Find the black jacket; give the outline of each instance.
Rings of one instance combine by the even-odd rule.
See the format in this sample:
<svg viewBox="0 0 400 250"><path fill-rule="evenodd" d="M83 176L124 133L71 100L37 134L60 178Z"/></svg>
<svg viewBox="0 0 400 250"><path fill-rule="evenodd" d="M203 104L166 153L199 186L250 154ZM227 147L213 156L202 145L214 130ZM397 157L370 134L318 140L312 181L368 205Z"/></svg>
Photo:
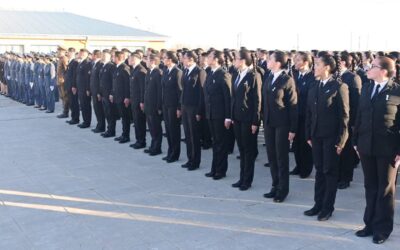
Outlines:
<svg viewBox="0 0 400 250"><path fill-rule="evenodd" d="M347 84L349 91L349 98L350 112L349 127L355 126L354 125L354 124L358 108L359 99L361 94L362 82L360 77L356 74L349 71L347 71L342 74L341 79L343 83Z"/></svg>
<svg viewBox="0 0 400 250"><path fill-rule="evenodd" d="M131 102L133 105L137 105L141 103L144 103L145 81L147 72L146 68L141 64L139 64L131 71L130 80L130 94Z"/></svg>
<svg viewBox="0 0 400 250"><path fill-rule="evenodd" d="M295 133L297 129L298 114L297 95L296 86L294 81L284 70L277 78L273 84L271 84L273 78L273 74L269 77L267 77L263 85L262 91L263 103L263 112L264 124L271 127L279 127L288 126L291 132Z"/></svg>
<svg viewBox="0 0 400 250"><path fill-rule="evenodd" d="M314 74L312 71L307 72L300 80L299 78L300 74L298 71L294 72L294 78L296 85L297 92L298 98L298 109L299 117L300 117L305 120L307 103L308 93L311 87L312 87L316 84Z"/></svg>
<svg viewBox="0 0 400 250"><path fill-rule="evenodd" d="M374 83L369 83L363 86L359 104L359 107L355 123L353 138L353 144L357 146L357 150L363 154L378 156L388 156L393 157L397 154L400 154L400 86L390 80L386 85L372 101L371 99L372 91L374 91Z"/></svg>
<svg viewBox="0 0 400 250"><path fill-rule="evenodd" d="M158 111L162 111L162 87L161 85L162 71L157 67L152 70L149 69L147 74L146 77L145 87L144 100L144 111L146 115L154 115L158 113Z"/></svg>
<svg viewBox="0 0 400 250"><path fill-rule="evenodd" d="M184 106L197 107L196 115L204 115L204 96L203 87L205 83L207 76L206 71L197 66L189 73L187 77L185 73L183 77L182 76L183 88L181 98L181 105Z"/></svg>
<svg viewBox="0 0 400 250"><path fill-rule="evenodd" d="M108 98L111 93L113 88L112 83L113 85L113 75L116 68L115 64L111 62L106 63L108 64L103 65L103 66L100 70L99 75L100 81L100 85L99 92L102 97Z"/></svg>
<svg viewBox="0 0 400 250"><path fill-rule="evenodd" d="M224 70L220 67L213 73L212 71L208 74L204 88L204 94L205 110L206 118L210 120L219 119L231 119L231 75Z"/></svg>
<svg viewBox="0 0 400 250"><path fill-rule="evenodd" d="M76 87L76 72L78 64L78 61L74 59L67 65L67 69L66 69L64 78L65 80L64 84L66 89L69 90L73 87L77 88Z"/></svg>
<svg viewBox="0 0 400 250"><path fill-rule="evenodd" d="M168 72L168 68L166 67L163 74L161 83L162 87L162 103L163 107L174 108L180 108L180 101L182 90L182 70L181 70L176 66L175 66L170 70L172 71Z"/></svg>
<svg viewBox="0 0 400 250"><path fill-rule="evenodd" d="M347 85L340 83L332 78L324 85L320 87L320 81L309 90L306 117L306 139L309 140L313 137L336 137L337 139L336 145L343 148L348 138L349 105L349 94Z"/></svg>
<svg viewBox="0 0 400 250"><path fill-rule="evenodd" d="M239 83L235 85L237 77L241 77L237 73L232 85L232 118L234 121L249 122L253 125L259 126L260 122L261 100L261 87L262 83L261 76L259 73L249 70L245 76L241 79Z"/></svg>
<svg viewBox="0 0 400 250"><path fill-rule="evenodd" d="M92 66L91 74L90 75L90 88L91 94L94 98L95 97L100 93L100 71L102 68L104 64L100 61L98 61L94 66L94 67Z"/></svg>
<svg viewBox="0 0 400 250"><path fill-rule="evenodd" d="M115 70L113 76L113 84L112 82L113 89L111 95L113 95L114 99L114 103L122 103L125 99L129 99L130 97L130 86L129 84L130 70L129 66L124 63L121 63Z"/></svg>
<svg viewBox="0 0 400 250"><path fill-rule="evenodd" d="M76 71L76 82L79 96L80 95L86 95L86 91L90 91L90 81L91 67L92 67L91 63L89 59L85 59L78 64Z"/></svg>

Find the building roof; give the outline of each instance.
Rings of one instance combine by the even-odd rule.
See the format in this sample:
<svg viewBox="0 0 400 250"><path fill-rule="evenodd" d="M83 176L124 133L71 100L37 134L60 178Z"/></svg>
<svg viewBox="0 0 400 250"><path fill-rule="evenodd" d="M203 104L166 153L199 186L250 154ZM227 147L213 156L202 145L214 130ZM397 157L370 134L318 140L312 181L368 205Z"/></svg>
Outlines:
<svg viewBox="0 0 400 250"><path fill-rule="evenodd" d="M138 29L108 22L65 12L26 11L0 10L0 35L12 35L35 36L45 35L46 36L88 36L111 37L141 37L163 39L167 38L166 36Z"/></svg>

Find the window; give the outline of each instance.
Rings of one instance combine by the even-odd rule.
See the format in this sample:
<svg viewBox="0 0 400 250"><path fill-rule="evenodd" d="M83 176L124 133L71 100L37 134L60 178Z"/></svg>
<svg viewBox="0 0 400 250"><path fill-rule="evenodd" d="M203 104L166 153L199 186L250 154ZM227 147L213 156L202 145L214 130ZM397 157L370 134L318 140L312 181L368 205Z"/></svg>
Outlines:
<svg viewBox="0 0 400 250"><path fill-rule="evenodd" d="M0 53L3 53L7 51L9 52L11 51L15 53L24 53L24 46L22 45L0 45Z"/></svg>

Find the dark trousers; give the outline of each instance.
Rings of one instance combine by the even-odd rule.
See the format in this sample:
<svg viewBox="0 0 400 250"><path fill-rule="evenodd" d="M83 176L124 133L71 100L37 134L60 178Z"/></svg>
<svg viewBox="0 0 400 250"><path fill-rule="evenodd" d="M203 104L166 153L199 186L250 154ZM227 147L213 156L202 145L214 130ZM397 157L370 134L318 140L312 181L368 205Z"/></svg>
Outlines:
<svg viewBox="0 0 400 250"><path fill-rule="evenodd" d="M228 129L227 134L228 132L227 141L227 150L228 154L234 153L233 152L235 144L235 134L233 126L232 126Z"/></svg>
<svg viewBox="0 0 400 250"><path fill-rule="evenodd" d="M269 161L272 180L272 185L276 190L277 196L282 197L286 197L289 192L289 142L288 138L289 128L287 127L275 127L265 126L265 137L268 157Z"/></svg>
<svg viewBox="0 0 400 250"><path fill-rule="evenodd" d="M165 131L167 136L168 148L168 152L167 157L173 159L179 159L179 157L181 153L181 122L176 115L176 112L177 108L175 107L163 107L163 114L165 126Z"/></svg>
<svg viewBox="0 0 400 250"><path fill-rule="evenodd" d="M186 145L188 162L192 165L196 167L200 166L201 157L200 134L200 121L196 121L196 113L197 108L189 106L182 106L182 122L184 130L185 136Z"/></svg>
<svg viewBox="0 0 400 250"><path fill-rule="evenodd" d="M253 180L254 174L254 168L256 155L257 141L254 137L257 137L257 133L253 134L251 128L252 124L249 122L241 122L235 120L233 126L238 147L240 154L240 177L239 182L243 185L251 186Z"/></svg>
<svg viewBox="0 0 400 250"><path fill-rule="evenodd" d="M311 174L313 167L313 163L312 150L307 141L305 137L305 118L300 117L299 119L298 128L296 135L293 142L294 154L297 168L301 177L307 177Z"/></svg>
<svg viewBox="0 0 400 250"><path fill-rule="evenodd" d="M113 134L115 134L116 121L118 117L118 112L115 104L110 102L108 98L104 98L103 96L102 100L103 108L107 123L107 131Z"/></svg>
<svg viewBox="0 0 400 250"><path fill-rule="evenodd" d="M361 154L360 156L364 174L364 182L366 202L366 206L364 214L364 224L376 234L381 234L388 237L393 230L395 199L395 195L397 171L393 166L393 161L394 157L383 157Z"/></svg>
<svg viewBox="0 0 400 250"><path fill-rule="evenodd" d="M68 93L69 95L70 104L71 114L71 120L79 122L79 108L78 93L77 93L74 95L70 89Z"/></svg>
<svg viewBox="0 0 400 250"><path fill-rule="evenodd" d="M339 156L336 152L336 146L335 148L337 138L335 136L323 138L319 137L312 137L312 149L314 162L316 170L315 181L314 196L315 206L324 211L334 212L334 205L336 197L338 180L339 170Z"/></svg>
<svg viewBox="0 0 400 250"><path fill-rule="evenodd" d="M91 104L91 97L86 95L86 93L83 93L79 94L79 104L83 120L83 123L89 125L91 124L92 111Z"/></svg>
<svg viewBox="0 0 400 250"><path fill-rule="evenodd" d="M119 115L121 117L122 129L122 136L128 138L130 138L130 133L131 115L131 106L126 107L124 103L118 103L116 104L118 109Z"/></svg>
<svg viewBox="0 0 400 250"><path fill-rule="evenodd" d="M151 137L151 144L149 148L152 151L161 151L162 137L161 117L162 116L157 113L153 113L155 114L147 114L146 117Z"/></svg>
<svg viewBox="0 0 400 250"><path fill-rule="evenodd" d="M353 178L354 169L359 162L359 159L357 154L355 150L354 149L352 142L352 131L353 130L349 129L349 137L341 153L339 163L339 181L348 182L352 182Z"/></svg>
<svg viewBox="0 0 400 250"><path fill-rule="evenodd" d="M201 144L203 147L207 147L207 146L211 147L212 143L211 134L210 129L208 123L206 119L201 119L199 122L199 133Z"/></svg>
<svg viewBox="0 0 400 250"><path fill-rule="evenodd" d="M140 105L139 103L135 104L131 104L132 108L132 113L135 131L135 134L136 142L143 144L146 144L146 118L145 113L141 110Z"/></svg>
<svg viewBox="0 0 400 250"><path fill-rule="evenodd" d="M212 120L208 120L209 125L212 138L213 157L212 161L211 172L218 175L226 175L228 167L227 156L228 158L228 145L229 141L228 136L228 131L224 125L224 119L214 119Z"/></svg>
<svg viewBox="0 0 400 250"><path fill-rule="evenodd" d="M97 96L92 96L93 109L94 109L95 114L97 122L96 128L99 130L105 130L105 117L103 105L101 99L100 102Z"/></svg>

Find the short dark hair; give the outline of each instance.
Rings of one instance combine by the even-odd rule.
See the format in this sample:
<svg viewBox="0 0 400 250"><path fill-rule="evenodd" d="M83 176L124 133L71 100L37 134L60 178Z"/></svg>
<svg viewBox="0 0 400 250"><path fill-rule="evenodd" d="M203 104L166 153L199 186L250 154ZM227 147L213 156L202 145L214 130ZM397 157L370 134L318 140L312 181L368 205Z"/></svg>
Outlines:
<svg viewBox="0 0 400 250"><path fill-rule="evenodd" d="M179 63L178 57L177 56L175 52L171 51L167 51L166 53L166 57L169 59L175 64Z"/></svg>
<svg viewBox="0 0 400 250"><path fill-rule="evenodd" d="M135 52L133 53L129 56L134 57L135 57L139 59L140 60L142 60L142 55L140 54L141 53Z"/></svg>
<svg viewBox="0 0 400 250"><path fill-rule="evenodd" d="M330 72L328 73L332 74L336 72L337 68L337 66L335 58L327 53L321 53L323 54L317 57L322 61L325 66L329 66L330 68Z"/></svg>
<svg viewBox="0 0 400 250"><path fill-rule="evenodd" d="M288 61L288 57L287 53L284 52L279 50L277 50L273 52L274 58L275 56L275 61L280 63L281 64L280 68L283 69L287 68Z"/></svg>
<svg viewBox="0 0 400 250"><path fill-rule="evenodd" d="M187 51L184 53L184 57L185 56L192 59L192 60L196 62L198 59L198 58L197 54L193 51Z"/></svg>
<svg viewBox="0 0 400 250"><path fill-rule="evenodd" d="M75 51L75 48L71 47L69 49L68 47L68 52L75 53L76 49Z"/></svg>
<svg viewBox="0 0 400 250"><path fill-rule="evenodd" d="M385 56L380 56L376 59L378 59L381 69L386 70L387 70L387 75L390 79L391 78L395 75L396 72L395 61L389 57Z"/></svg>
<svg viewBox="0 0 400 250"><path fill-rule="evenodd" d="M217 61L219 65L223 65L225 62L224 53L220 51L216 50L212 51L210 51L210 54L213 54L214 58L218 60Z"/></svg>
<svg viewBox="0 0 400 250"><path fill-rule="evenodd" d="M124 60L124 53L121 51L115 51L115 58L118 58L120 60Z"/></svg>

